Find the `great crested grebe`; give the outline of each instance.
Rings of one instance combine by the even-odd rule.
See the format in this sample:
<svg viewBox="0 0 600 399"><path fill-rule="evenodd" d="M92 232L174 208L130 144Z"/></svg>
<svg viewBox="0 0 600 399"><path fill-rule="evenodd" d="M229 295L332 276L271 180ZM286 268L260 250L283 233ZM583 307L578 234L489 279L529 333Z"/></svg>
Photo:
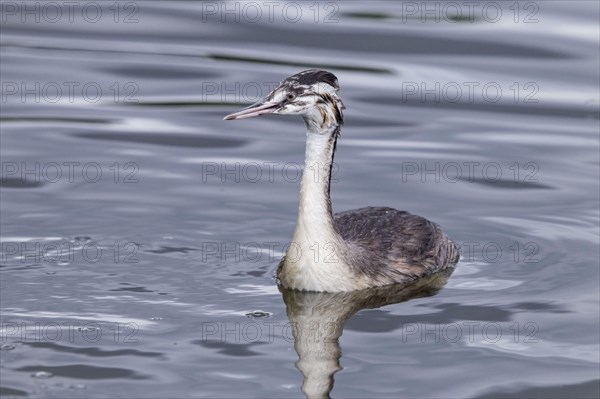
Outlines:
<svg viewBox="0 0 600 399"><path fill-rule="evenodd" d="M331 170L337 141L343 122L343 103L338 95L339 87L337 77L330 72L314 69L301 72L286 79L262 100L243 110L226 116L223 120L239 120L266 114L291 115L302 115L307 129L307 136L304 171L301 182L299 212L292 243L278 267L277 276L281 285L286 288L309 291L334 292L350 291L408 282L453 266L459 260L459 251L456 245L444 234L439 226L422 217L385 207L368 207L346 211L333 215L330 197Z"/></svg>

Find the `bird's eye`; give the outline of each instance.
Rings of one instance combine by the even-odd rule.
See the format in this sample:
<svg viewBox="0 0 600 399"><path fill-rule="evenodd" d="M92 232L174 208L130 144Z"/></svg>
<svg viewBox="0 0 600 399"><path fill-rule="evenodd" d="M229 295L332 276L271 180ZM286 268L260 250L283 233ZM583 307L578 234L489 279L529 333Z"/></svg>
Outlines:
<svg viewBox="0 0 600 399"><path fill-rule="evenodd" d="M291 101L295 99L295 95L293 93L289 93L286 95L286 99L290 101Z"/></svg>

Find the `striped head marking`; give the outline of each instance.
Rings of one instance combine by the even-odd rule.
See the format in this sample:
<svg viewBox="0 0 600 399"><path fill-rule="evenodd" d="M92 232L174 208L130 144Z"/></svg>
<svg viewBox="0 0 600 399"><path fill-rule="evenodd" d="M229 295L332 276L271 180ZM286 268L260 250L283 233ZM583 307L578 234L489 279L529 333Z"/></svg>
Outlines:
<svg viewBox="0 0 600 399"><path fill-rule="evenodd" d="M328 130L343 123L343 104L338 95L339 88L338 81L335 75L326 71L313 69L304 71L286 78L270 93L262 100L242 111L226 116L225 120L243 119L270 113L281 115L301 115L310 129L315 131Z"/></svg>

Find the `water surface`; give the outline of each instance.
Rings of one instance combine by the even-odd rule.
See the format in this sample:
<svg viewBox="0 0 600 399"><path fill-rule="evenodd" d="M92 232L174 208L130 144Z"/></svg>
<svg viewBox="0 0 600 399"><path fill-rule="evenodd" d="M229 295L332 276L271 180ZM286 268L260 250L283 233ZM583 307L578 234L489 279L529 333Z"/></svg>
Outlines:
<svg viewBox="0 0 600 399"><path fill-rule="evenodd" d="M425 18L402 2L318 3L319 14L303 3L299 20L276 7L273 21L241 10L238 20L217 2L215 10L198 1L140 1L120 4L118 19L107 3L98 22L75 6L74 21L41 14L39 22L3 8L1 47L2 111L0 115L2 170L0 198L2 215L0 393L8 397L175 397L274 398L302 396L303 371L318 372L313 382L333 371L297 364L299 350L287 314L328 298L282 296L271 276L294 230L305 137L301 120L272 116L240 123L224 122L221 117L262 96L279 80L308 67L328 68L338 76L347 110L344 130L338 146L332 194L336 212L373 204L405 209L438 222L463 249L463 258L443 289L431 296L360 310L346 322L340 341L341 355L331 397L597 397L599 391L599 238L598 3L557 1L518 3L519 15L502 2L499 20L477 8L472 19L439 10L440 21ZM319 315L316 332L345 315L355 310L351 306ZM336 298L336 306L357 301ZM309 350L324 344L317 336Z"/></svg>

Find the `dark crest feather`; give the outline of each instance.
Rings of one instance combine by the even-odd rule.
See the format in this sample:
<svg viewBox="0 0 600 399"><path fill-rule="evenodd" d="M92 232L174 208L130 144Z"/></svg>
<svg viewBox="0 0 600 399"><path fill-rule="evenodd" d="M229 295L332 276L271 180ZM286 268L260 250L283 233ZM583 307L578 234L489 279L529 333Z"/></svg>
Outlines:
<svg viewBox="0 0 600 399"><path fill-rule="evenodd" d="M312 85L319 82L323 82L328 84L333 87L337 90L339 89L338 81L336 76L330 72L322 70L315 69L311 69L299 73L289 77L286 81L292 81L298 84L303 85Z"/></svg>

